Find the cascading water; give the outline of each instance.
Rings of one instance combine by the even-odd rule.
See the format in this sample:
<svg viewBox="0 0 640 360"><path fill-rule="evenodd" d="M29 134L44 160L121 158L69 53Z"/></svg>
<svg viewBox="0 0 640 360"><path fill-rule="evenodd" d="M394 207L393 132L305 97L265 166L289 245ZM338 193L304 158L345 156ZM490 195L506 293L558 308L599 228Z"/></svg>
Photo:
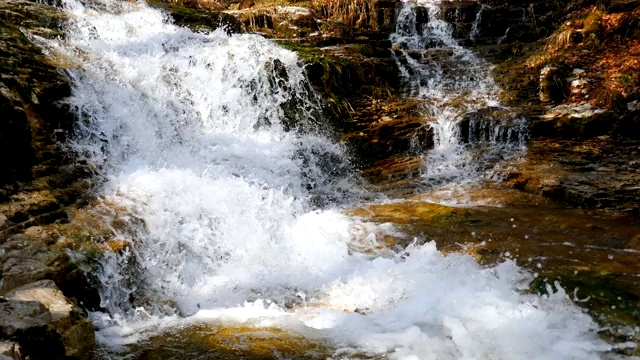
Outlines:
<svg viewBox="0 0 640 360"><path fill-rule="evenodd" d="M363 356L404 359L597 359L612 347L597 337L598 325L571 302L562 290L543 296L522 293L531 277L510 261L485 269L466 254L440 254L433 243L411 245L401 252L357 252L358 247L376 243L376 233L396 234L390 225L375 225L341 214L334 200L358 191L340 167L341 147L320 135L285 129L298 122L322 121L295 55L255 35L197 34L171 24L163 14L140 3L101 0L85 5L74 0L66 0L66 7L76 21L69 25L66 41L51 45L82 61L78 69L70 70L75 85L71 101L81 122L73 146L102 168L106 179L100 196L140 221L128 224L135 229L130 249L123 254L104 257L97 277L103 281L102 298L105 311L92 314L101 344L112 351L128 351L119 347L187 322L214 322L220 326L278 327L328 344L338 359ZM286 111L288 102L296 100L297 115L292 118ZM315 195L328 200L314 202Z"/></svg>
<svg viewBox="0 0 640 360"><path fill-rule="evenodd" d="M414 97L422 100L434 131L434 148L426 154L423 175L425 182L432 186L439 186L464 183L476 179L492 160L524 148L526 137L526 128L524 119L516 117L501 105L498 99L499 90L491 76L491 66L467 49L459 45L453 35L453 26L443 19L440 9L440 1L404 2L398 18L396 30L391 39L398 47L402 54L397 60L404 78L407 96ZM486 116L487 110L494 110L508 117L507 121ZM481 7L469 37L477 37L477 24L480 20ZM418 9L424 13L418 19Z"/></svg>

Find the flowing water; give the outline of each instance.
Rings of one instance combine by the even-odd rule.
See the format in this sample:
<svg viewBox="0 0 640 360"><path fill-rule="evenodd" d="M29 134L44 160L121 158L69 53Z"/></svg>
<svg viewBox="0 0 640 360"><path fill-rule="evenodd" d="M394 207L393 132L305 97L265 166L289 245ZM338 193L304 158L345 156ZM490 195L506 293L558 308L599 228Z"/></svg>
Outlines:
<svg viewBox="0 0 640 360"><path fill-rule="evenodd" d="M197 34L172 24L165 15L140 3L100 0L84 3L66 0L64 6L74 19L67 30L67 39L51 45L79 61L79 69L70 70L74 89L70 101L79 116L79 126L72 146L100 169L106 179L99 196L131 215L132 244L124 253L105 256L95 275L100 280L103 311L91 314L106 358L126 355L131 345L190 324L215 324L219 327L277 328L324 345L333 358L448 359L597 359L613 348L598 337L598 325L569 299L562 290L544 296L524 292L532 276L509 261L494 267L482 267L466 254L443 255L432 242L419 241L400 251L373 250L385 235L399 236L393 226L367 223L340 210L357 204L360 190L340 145L314 130L322 120L318 101L310 90L296 55L256 35L227 35L223 31ZM415 90L438 104L450 101L460 92L477 93L480 104L494 106L495 86L488 79L475 88L465 89L468 84L419 86ZM441 157L454 156L469 164L455 137L443 135L455 131L443 122L438 132ZM456 55L463 64L476 64L469 54L461 51ZM487 73L477 66L465 76L486 77ZM429 37L407 37L412 41L426 41ZM438 105L436 109L446 114L448 107ZM172 337L166 337L166 347L172 347ZM318 358L310 353L297 358ZM458 52L457 44L446 44Z"/></svg>
<svg viewBox="0 0 640 360"><path fill-rule="evenodd" d="M526 120L500 104L498 87L491 76L491 66L468 49L459 45L454 36L453 25L443 19L439 1L421 0L417 2L404 2L398 17L396 32L390 37L403 55L397 60L404 79L407 96L417 98L423 101L434 131L434 148L426 154L423 175L424 181L431 186L457 185L477 180L482 173L497 161L514 154L526 147ZM483 7L481 6L469 36L472 40L477 35L477 27Z"/></svg>

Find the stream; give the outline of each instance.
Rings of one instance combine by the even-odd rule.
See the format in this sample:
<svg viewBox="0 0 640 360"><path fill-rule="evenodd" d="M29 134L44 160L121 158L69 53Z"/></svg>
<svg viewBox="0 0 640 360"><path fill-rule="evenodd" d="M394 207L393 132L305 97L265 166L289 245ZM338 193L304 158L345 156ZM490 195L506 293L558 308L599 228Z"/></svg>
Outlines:
<svg viewBox="0 0 640 360"><path fill-rule="evenodd" d="M311 90L296 54L257 35L228 35L223 31L198 34L172 24L167 15L140 2L63 0L65 9L74 18L66 30L67 39L49 44L79 63L69 72L74 84L70 102L80 121L74 139L68 144L101 171L105 180L99 190L100 198L127 213L132 221L121 235L132 242L124 252L105 255L92 275L101 282L102 311L90 313L100 346L98 357L108 359L261 359L270 358L329 359L588 359L615 358L614 351L629 344L612 344L598 335L602 327L559 286L543 294L526 290L537 276L506 256L494 264L480 264L469 252L444 252L422 232L411 233L399 223L370 219L352 210L373 204L394 204L381 194L371 193L350 163L345 147L315 129L322 122L321 99ZM405 4L393 42L402 43L406 63L402 65L408 96L423 99L435 124L436 150L426 153L422 181L437 189L478 183L492 166L526 149L526 120L512 115L510 126L476 125L464 115L487 110L512 113L497 102L497 88L490 77L489 66L452 40L446 23L437 18L437 6L431 3L431 19L422 33L416 32L413 4ZM443 63L416 60L437 52L447 54ZM465 140L459 123L488 130L472 132ZM388 238L403 238L405 243L385 247ZM439 200L432 197L418 200L426 205Z"/></svg>

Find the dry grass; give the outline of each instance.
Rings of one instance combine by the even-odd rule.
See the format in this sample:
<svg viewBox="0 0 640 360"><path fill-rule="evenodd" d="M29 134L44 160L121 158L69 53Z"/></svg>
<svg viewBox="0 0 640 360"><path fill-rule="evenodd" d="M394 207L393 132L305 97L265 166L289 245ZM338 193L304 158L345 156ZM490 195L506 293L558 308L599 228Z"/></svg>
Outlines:
<svg viewBox="0 0 640 360"><path fill-rule="evenodd" d="M547 43L545 47L545 51L549 53L555 54L564 49L568 47L572 42L572 37L576 30L571 27L566 27L564 30L556 31L548 38Z"/></svg>
<svg viewBox="0 0 640 360"><path fill-rule="evenodd" d="M371 21L374 16L374 8L375 0L312 0L312 6L316 8L324 18L332 19L348 26L366 27Z"/></svg>
<svg viewBox="0 0 640 360"><path fill-rule="evenodd" d="M546 65L562 66L569 70L578 68L585 70L584 77L590 82L586 92L573 92L567 102L588 102L596 106L605 108L624 107L627 102L640 97L640 7L632 11L613 13L606 13L596 7L592 6L577 11L570 15L564 24L544 41L545 45L530 55L524 64L535 75Z"/></svg>

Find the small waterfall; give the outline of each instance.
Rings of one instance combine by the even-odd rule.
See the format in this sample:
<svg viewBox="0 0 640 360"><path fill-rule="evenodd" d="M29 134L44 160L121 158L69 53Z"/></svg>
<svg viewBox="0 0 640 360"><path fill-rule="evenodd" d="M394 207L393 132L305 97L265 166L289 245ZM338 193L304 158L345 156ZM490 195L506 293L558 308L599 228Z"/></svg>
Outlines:
<svg viewBox="0 0 640 360"><path fill-rule="evenodd" d="M75 15L75 26L68 30L69 50L86 56L82 71L73 71L74 94L70 101L81 119L73 147L103 169L109 180L103 191L114 202L126 207L131 214L144 220L145 227L136 234L135 252L104 263L102 281L107 283L104 305L111 313L128 317L139 306L154 296L156 308L166 299L175 303L180 312L190 314L202 307L235 304L259 293L275 291L261 285L272 269L279 269L278 292L272 298L287 296L309 278L305 275L319 265L317 254L327 251L321 241L300 249L295 227L296 219L317 207L349 200L354 191L349 179L351 173L341 147L322 135L309 133L305 128L314 129L321 117L318 100L310 89L296 55L258 36L229 36L223 31L199 35L169 23L165 15L144 5L105 0L84 5L70 0L66 5ZM338 246L345 241L339 237L330 240ZM279 257L269 256L273 252L281 253Z"/></svg>
<svg viewBox="0 0 640 360"><path fill-rule="evenodd" d="M471 40L475 40L479 32L479 24L481 23L482 19L482 14L486 7L486 4L481 4L480 8L477 13L473 23L472 24L471 30L469 34L469 39Z"/></svg>
<svg viewBox="0 0 640 360"><path fill-rule="evenodd" d="M507 156L511 151L524 149L526 142L526 121L502 106L499 100L499 90L492 78L490 65L478 57L470 50L459 45L453 35L453 26L443 19L439 1L420 1L416 3L404 2L399 16L396 31L390 37L402 54L396 58L405 82L406 95L420 99L424 102L428 118L434 129L434 148L426 154L423 175L425 182L433 186L465 183L476 179L491 161L486 159ZM470 34L471 39L477 35L477 28L483 7L481 6ZM500 109L501 118L482 116L488 109Z"/></svg>
<svg viewBox="0 0 640 360"><path fill-rule="evenodd" d="M164 14L139 3L112 0L64 1L73 19L65 39L50 43L79 64L69 72L73 79L73 95L70 100L80 122L71 146L102 170L105 182L98 195L128 217L130 246L121 254L106 254L95 276L103 282L102 297L104 311L91 314L101 344L109 350L108 358L132 358L126 346L167 330L202 323L214 326L277 327L327 344L334 358L445 359L475 358L490 359L595 359L612 347L597 337L597 324L572 303L562 289L545 296L523 293L532 277L509 261L494 267L482 267L466 254L443 255L432 242L417 241L401 251L359 252L360 247L377 248L380 236L399 236L390 224L375 225L343 214L342 205L356 206L358 190L340 145L314 130L321 120L318 104L295 54L255 35L228 35L224 32L196 33L172 24ZM463 148L458 129L443 122L439 131L441 152L449 157L447 147ZM428 99L437 86L418 85L414 90ZM435 73L444 69L406 66L407 71ZM454 83L440 86L454 95L463 91ZM407 41L440 41L444 39L412 36ZM469 89L483 95L494 90L489 83L481 83L491 89ZM446 31L446 24L431 21L428 26ZM486 74L478 67L463 78ZM436 110L453 112L454 107L435 106ZM463 51L456 58L470 62ZM493 105L488 96L477 100Z"/></svg>

